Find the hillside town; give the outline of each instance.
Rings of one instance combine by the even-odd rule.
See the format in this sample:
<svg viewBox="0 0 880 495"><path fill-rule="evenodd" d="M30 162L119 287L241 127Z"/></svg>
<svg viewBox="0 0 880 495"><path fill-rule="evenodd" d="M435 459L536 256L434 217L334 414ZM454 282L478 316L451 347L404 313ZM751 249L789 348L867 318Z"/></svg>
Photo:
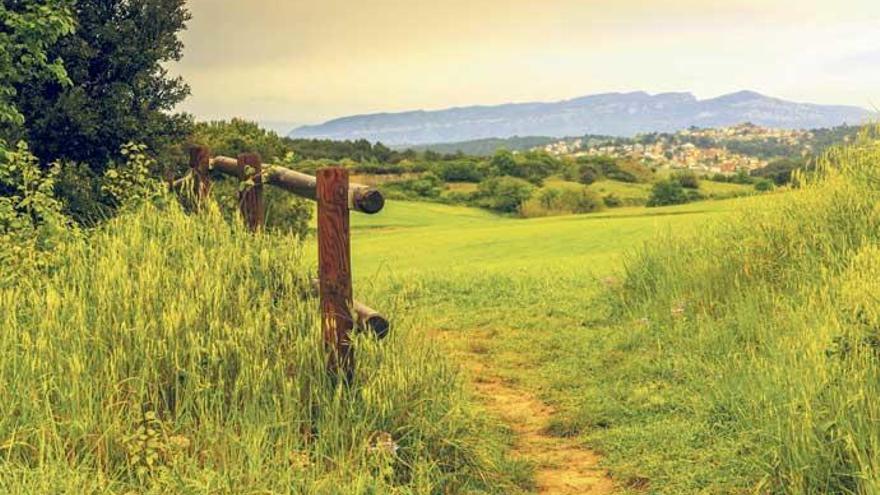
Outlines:
<svg viewBox="0 0 880 495"><path fill-rule="evenodd" d="M722 128L692 128L671 134L657 134L639 135L632 139L615 139L596 144L585 138L560 140L545 146L544 151L557 156L607 156L632 159L655 169L684 169L706 173L732 174L742 170L749 171L765 167L769 160L763 157L733 151L729 149L732 145L743 143L771 143L775 146L782 145L800 149L803 154L811 151L809 141L813 137L811 131L778 129L773 129L746 123Z"/></svg>

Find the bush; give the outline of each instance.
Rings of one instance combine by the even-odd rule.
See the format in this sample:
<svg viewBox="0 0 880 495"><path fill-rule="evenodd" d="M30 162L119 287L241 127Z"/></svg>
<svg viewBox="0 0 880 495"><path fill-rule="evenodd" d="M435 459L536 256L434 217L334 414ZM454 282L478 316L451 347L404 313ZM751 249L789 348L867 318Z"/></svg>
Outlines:
<svg viewBox="0 0 880 495"><path fill-rule="evenodd" d="M538 217L567 214L580 214L600 211L605 206L597 194L584 187L578 188L544 188L522 205L521 212L524 217Z"/></svg>
<svg viewBox="0 0 880 495"><path fill-rule="evenodd" d="M518 211L522 204L530 198L535 188L532 184L525 180L513 177L498 177L485 180L479 184L477 194L477 203L481 206L493 210L506 213L512 213Z"/></svg>
<svg viewBox="0 0 880 495"><path fill-rule="evenodd" d="M681 186L688 189L699 189L699 179L695 173L691 171L682 171L676 173L673 177L674 180L678 181Z"/></svg>
<svg viewBox="0 0 880 495"><path fill-rule="evenodd" d="M666 179L658 182L653 186L651 194L648 201L647 206L652 207L681 204L687 203L693 199L677 180L670 179Z"/></svg>
<svg viewBox="0 0 880 495"><path fill-rule="evenodd" d="M577 178L579 183L586 185L590 185L594 183L601 178L600 174L593 166L587 165L580 165L579 173Z"/></svg>
<svg viewBox="0 0 880 495"><path fill-rule="evenodd" d="M775 187L774 182L768 179L760 179L755 182L755 190L761 192L765 192L772 191Z"/></svg>
<svg viewBox="0 0 880 495"><path fill-rule="evenodd" d="M606 207L613 208L623 206L623 201L618 197L612 193L607 195L603 198L603 202Z"/></svg>
<svg viewBox="0 0 880 495"><path fill-rule="evenodd" d="M483 178L483 174L474 162L467 161L451 161L447 162L441 162L436 165L435 169L437 174L443 181L450 182L480 182Z"/></svg>
<svg viewBox="0 0 880 495"><path fill-rule="evenodd" d="M758 169L752 171L750 175L753 177L769 179L777 185L781 186L790 183L795 170L801 169L805 168L806 164L803 160L797 159L783 158L768 163L765 167Z"/></svg>
<svg viewBox="0 0 880 495"><path fill-rule="evenodd" d="M382 190L387 193L388 199L418 200L431 199L436 199L440 197L442 193L444 183L438 176L432 173L427 173L416 179L397 182L387 183L381 186Z"/></svg>
<svg viewBox="0 0 880 495"><path fill-rule="evenodd" d="M79 231L64 213L63 203L55 197L55 181L62 170L58 164L44 171L25 143L20 142L14 151L0 150L0 288L21 279L32 276L39 270L52 264L59 255L56 247L67 239L78 237Z"/></svg>
<svg viewBox="0 0 880 495"><path fill-rule="evenodd" d="M605 171L605 175L608 179L631 183L647 183L652 181L654 177L653 173L650 169L639 163L633 160L621 160L616 163L614 167Z"/></svg>

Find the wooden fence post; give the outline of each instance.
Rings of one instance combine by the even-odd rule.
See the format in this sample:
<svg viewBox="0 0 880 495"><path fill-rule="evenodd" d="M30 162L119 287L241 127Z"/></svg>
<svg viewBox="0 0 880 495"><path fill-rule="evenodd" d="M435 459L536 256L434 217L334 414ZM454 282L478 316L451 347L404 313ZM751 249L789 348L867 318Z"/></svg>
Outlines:
<svg viewBox="0 0 880 495"><path fill-rule="evenodd" d="M319 276L319 291L324 342L329 352L328 370L333 374L342 373L346 381L350 383L354 373L354 357L351 345L351 332L353 328L352 307L352 287L350 253L350 238L348 196L348 172L345 168L336 167L320 169L317 173L317 209Z"/></svg>
<svg viewBox="0 0 880 495"><path fill-rule="evenodd" d="M263 199L262 170L261 160L258 154L248 153L239 155L238 160L239 178L242 182L247 181L252 181L252 184L248 185L241 190L239 194L240 209L248 229L252 232L256 232L262 229L265 217L265 211Z"/></svg>
<svg viewBox="0 0 880 495"><path fill-rule="evenodd" d="M190 166L192 171L193 183L193 188L192 195L196 205L196 209L200 209L210 195L211 185L209 173L210 165L210 151L208 147L202 146L195 146L190 149Z"/></svg>

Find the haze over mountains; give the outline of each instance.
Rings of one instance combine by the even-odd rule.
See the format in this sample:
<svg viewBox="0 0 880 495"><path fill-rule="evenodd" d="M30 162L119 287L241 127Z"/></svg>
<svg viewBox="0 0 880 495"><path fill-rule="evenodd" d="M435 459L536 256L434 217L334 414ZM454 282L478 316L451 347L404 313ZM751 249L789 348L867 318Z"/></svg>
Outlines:
<svg viewBox="0 0 880 495"><path fill-rule="evenodd" d="M418 111L362 115L340 118L319 125L298 127L290 133L290 137L344 140L349 139L365 139L397 146L452 142L488 138L506 138L516 136L546 136L559 137L595 134L627 137L646 132L671 132L691 127L721 127L746 122L773 128L808 129L861 123L878 115L856 106L822 105L792 102L749 91L743 91L699 101L692 93L664 93L653 95L643 92L599 94L551 103L529 103L463 107L434 111Z"/></svg>

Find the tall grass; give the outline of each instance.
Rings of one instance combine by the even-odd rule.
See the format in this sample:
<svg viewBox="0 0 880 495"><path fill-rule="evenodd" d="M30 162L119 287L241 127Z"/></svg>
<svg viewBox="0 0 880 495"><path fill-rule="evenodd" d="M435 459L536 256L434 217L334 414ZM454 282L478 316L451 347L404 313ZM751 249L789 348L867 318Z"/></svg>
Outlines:
<svg viewBox="0 0 880 495"><path fill-rule="evenodd" d="M643 433L645 441L671 441L671 431L725 456L707 456L697 463L718 463L713 475L689 486L716 493L738 489L761 492L801 494L849 493L864 494L880 493L880 145L868 135L858 145L834 151L826 157L821 176L793 192L753 203L732 221L710 228L696 237L671 239L651 245L628 262L625 281L615 300L627 325L629 352L645 352L655 364L654 385L659 389L679 390L680 404L668 404L653 420L685 421L696 426ZM685 470L693 458L671 464Z"/></svg>
<svg viewBox="0 0 880 495"><path fill-rule="evenodd" d="M514 486L495 431L470 405L455 368L413 328L396 296L373 294L371 301L387 310L395 324L393 336L379 344L364 336L356 341L358 372L352 388L334 386L326 376L315 301L307 294L311 264L304 261L296 238L272 235L250 235L214 213L192 217L173 207L162 211L149 207L117 218L85 239L65 243L58 247L60 263L44 275L0 290L0 493L415 493L508 492Z"/></svg>

